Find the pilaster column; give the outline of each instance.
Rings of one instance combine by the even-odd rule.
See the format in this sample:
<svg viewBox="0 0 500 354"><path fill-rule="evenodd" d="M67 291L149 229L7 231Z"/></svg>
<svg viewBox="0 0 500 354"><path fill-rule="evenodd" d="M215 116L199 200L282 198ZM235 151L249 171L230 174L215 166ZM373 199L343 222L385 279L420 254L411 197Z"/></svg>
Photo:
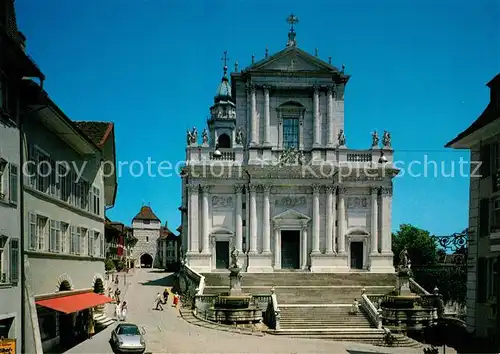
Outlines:
<svg viewBox="0 0 500 354"><path fill-rule="evenodd" d="M376 187L372 187L371 190L371 254L378 254L378 195L380 188Z"/></svg>
<svg viewBox="0 0 500 354"><path fill-rule="evenodd" d="M338 190L339 199L338 208L338 254L345 254L345 195L347 190L343 187L339 187Z"/></svg>
<svg viewBox="0 0 500 354"><path fill-rule="evenodd" d="M314 128L313 143L314 146L320 146L321 144L321 128L319 116L319 88L318 86L314 86L313 99L313 124Z"/></svg>
<svg viewBox="0 0 500 354"><path fill-rule="evenodd" d="M334 247L334 234L333 236L334 231L335 217L333 206L334 198L334 194L337 186L331 185L327 185L326 188L326 242L325 253L330 254L334 253L335 248Z"/></svg>
<svg viewBox="0 0 500 354"><path fill-rule="evenodd" d="M301 247L302 251L301 258L301 269L307 269L308 267L307 261L308 253L307 245L308 245L307 221L303 221L301 224L302 233L302 237L301 239L302 243Z"/></svg>
<svg viewBox="0 0 500 354"><path fill-rule="evenodd" d="M319 202L320 185L316 184L312 186L313 190L313 214L312 223L313 227L312 234L312 253L320 253L319 244L320 223Z"/></svg>
<svg viewBox="0 0 500 354"><path fill-rule="evenodd" d="M333 88L331 85L327 90L327 130L328 128L327 133L328 137L327 142L330 147L334 145L334 137L333 104Z"/></svg>
<svg viewBox="0 0 500 354"><path fill-rule="evenodd" d="M246 131L248 135L247 136L247 145L251 145L253 137L252 136L252 123L251 119L252 115L251 104L251 91L250 86L247 82L245 89L246 93Z"/></svg>
<svg viewBox="0 0 500 354"><path fill-rule="evenodd" d="M380 237L381 239L381 254L392 254L391 225L391 221L392 193L392 187L381 187L381 225L380 229L381 233Z"/></svg>
<svg viewBox="0 0 500 354"><path fill-rule="evenodd" d="M212 269L216 269L216 258L216 236L214 235L210 237L211 256Z"/></svg>
<svg viewBox="0 0 500 354"><path fill-rule="evenodd" d="M271 185L266 184L263 187L264 196L263 205L263 253L268 254L271 252L270 230L270 195Z"/></svg>
<svg viewBox="0 0 500 354"><path fill-rule="evenodd" d="M256 199L257 185L249 185L250 199L250 246L249 253L257 253L257 210Z"/></svg>
<svg viewBox="0 0 500 354"><path fill-rule="evenodd" d="M188 252L195 253L199 253L199 233L198 210L199 185L188 185L189 201L189 221L189 248Z"/></svg>
<svg viewBox="0 0 500 354"><path fill-rule="evenodd" d="M274 225L274 267L276 270L279 264L280 266L280 251L281 253L280 244L280 228L276 225Z"/></svg>
<svg viewBox="0 0 500 354"><path fill-rule="evenodd" d="M303 111L300 113L299 122L299 150L304 150L304 119L305 111Z"/></svg>
<svg viewBox="0 0 500 354"><path fill-rule="evenodd" d="M283 125L281 112L278 108L277 112L278 126L278 149L282 149L283 147Z"/></svg>
<svg viewBox="0 0 500 354"><path fill-rule="evenodd" d="M265 86L263 87L264 91L264 145L268 146L271 145L270 138L270 103L269 90L270 90L269 86Z"/></svg>
<svg viewBox="0 0 500 354"><path fill-rule="evenodd" d="M259 135L257 129L257 120L256 99L256 90L255 85L250 86L251 98L251 145L256 146L254 145L258 145L259 141Z"/></svg>
<svg viewBox="0 0 500 354"><path fill-rule="evenodd" d="M209 222L209 200L210 186L204 185L201 186L202 196L202 253L210 253L209 246L209 235L210 231Z"/></svg>
<svg viewBox="0 0 500 354"><path fill-rule="evenodd" d="M238 251L242 252L243 233L242 230L242 193L245 185L235 185L236 208L235 209L235 246Z"/></svg>

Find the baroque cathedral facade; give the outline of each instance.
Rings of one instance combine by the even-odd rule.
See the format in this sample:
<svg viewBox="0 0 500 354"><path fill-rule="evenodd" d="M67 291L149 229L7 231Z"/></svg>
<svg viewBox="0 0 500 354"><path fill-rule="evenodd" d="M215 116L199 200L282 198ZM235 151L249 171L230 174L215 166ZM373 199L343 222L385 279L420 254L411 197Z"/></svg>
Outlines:
<svg viewBox="0 0 500 354"><path fill-rule="evenodd" d="M199 135L197 128L187 131L186 166L182 173L182 251L184 260L193 270L204 273L228 269L232 249L239 250L239 263L246 272L269 272L292 269L314 272L334 272L367 271L377 273L394 273L391 240L392 178L399 172L392 164L393 153L390 134L384 131L382 140L376 131L372 133L371 148L363 150L349 148L344 131L344 92L350 76L331 64L298 48L292 19L286 48L274 54L257 61L253 58L250 66L240 71L236 62L234 71L229 76L225 60L223 77L218 87L206 126Z"/></svg>

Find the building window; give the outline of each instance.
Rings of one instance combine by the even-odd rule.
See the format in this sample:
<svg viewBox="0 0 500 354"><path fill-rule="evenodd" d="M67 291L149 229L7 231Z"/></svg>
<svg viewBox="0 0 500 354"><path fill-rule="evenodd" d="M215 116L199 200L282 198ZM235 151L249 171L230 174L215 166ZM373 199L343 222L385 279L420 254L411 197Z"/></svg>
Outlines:
<svg viewBox="0 0 500 354"><path fill-rule="evenodd" d="M8 94L7 79L5 75L1 74L0 75L0 111L4 111L5 112L7 111L8 103Z"/></svg>
<svg viewBox="0 0 500 354"><path fill-rule="evenodd" d="M87 239L89 236L88 230L86 228L80 227L78 228L79 232L79 238L80 242L79 247L79 254L84 254L86 245L88 241L87 240Z"/></svg>
<svg viewBox="0 0 500 354"><path fill-rule="evenodd" d="M150 224L150 220L143 220L143 224Z"/></svg>
<svg viewBox="0 0 500 354"><path fill-rule="evenodd" d="M50 220L50 233L49 246L49 250L52 252L58 252L60 251L61 243L61 238L60 221Z"/></svg>
<svg viewBox="0 0 500 354"><path fill-rule="evenodd" d="M9 171L10 175L9 182L9 198L11 203L16 204L17 204L18 200L18 166L11 163L10 165L9 163Z"/></svg>
<svg viewBox="0 0 500 354"><path fill-rule="evenodd" d="M38 215L36 215L36 250L40 250L42 251L46 249L46 242L45 242L47 234L47 223L48 219L45 217Z"/></svg>
<svg viewBox="0 0 500 354"><path fill-rule="evenodd" d="M490 213L489 206L490 200L488 199L482 199L480 200L479 211L479 225L480 237L484 237L488 235L489 235L489 230L490 226L489 223Z"/></svg>
<svg viewBox="0 0 500 354"><path fill-rule="evenodd" d="M149 242L149 238L150 237L146 236L146 242Z"/></svg>
<svg viewBox="0 0 500 354"><path fill-rule="evenodd" d="M0 235L0 283L5 283L7 282L6 267L6 255L5 246L6 248L8 238L4 235Z"/></svg>
<svg viewBox="0 0 500 354"><path fill-rule="evenodd" d="M94 186L92 188L92 207L93 205L92 212L96 215L101 215L100 212L100 202L101 204L100 197L100 189Z"/></svg>
<svg viewBox="0 0 500 354"><path fill-rule="evenodd" d="M34 151L34 156L33 156L35 164L34 174L36 177L36 189L41 192L45 193L49 193L49 188L51 179L52 165L49 155L37 148L35 148Z"/></svg>
<svg viewBox="0 0 500 354"><path fill-rule="evenodd" d="M92 230L88 238L88 255L90 256L94 256L95 251L94 247L94 242L95 232L93 231Z"/></svg>
<svg viewBox="0 0 500 354"><path fill-rule="evenodd" d="M61 245L61 252L66 253L69 251L68 246L69 242L69 226L67 223L61 222L60 225Z"/></svg>
<svg viewBox="0 0 500 354"><path fill-rule="evenodd" d="M104 236L102 233L98 232L96 232L96 240L98 240L99 244L99 255L100 257L104 257Z"/></svg>
<svg viewBox="0 0 500 354"><path fill-rule="evenodd" d="M299 145L299 120L296 118L283 118L283 146L285 149L292 148L298 149Z"/></svg>
<svg viewBox="0 0 500 354"><path fill-rule="evenodd" d="M77 227L72 225L70 228L71 235L70 240L70 253L73 254L79 254L79 249L80 247L78 229Z"/></svg>
<svg viewBox="0 0 500 354"><path fill-rule="evenodd" d="M488 278L487 271L488 271L487 266L488 265L487 258L483 257L479 257L477 261L477 285L476 301L479 303L485 303L487 300L487 282Z"/></svg>
<svg viewBox="0 0 500 354"><path fill-rule="evenodd" d="M492 216L492 229L499 230L500 228L500 198L499 198L492 200L492 213L491 218Z"/></svg>
<svg viewBox="0 0 500 354"><path fill-rule="evenodd" d="M36 232L37 228L36 227L36 214L32 213L29 213L28 219L29 227L29 247L32 251L33 250L37 249L37 236Z"/></svg>
<svg viewBox="0 0 500 354"><path fill-rule="evenodd" d="M489 258L488 269L488 298L492 298L496 296L496 282L497 284L496 275L497 259L495 258Z"/></svg>
<svg viewBox="0 0 500 354"><path fill-rule="evenodd" d="M491 174L491 145L483 145L480 150L481 170L481 177L484 178L489 177Z"/></svg>
<svg viewBox="0 0 500 354"><path fill-rule="evenodd" d="M19 240L15 239L11 239L10 242L10 283L16 286L19 280Z"/></svg>

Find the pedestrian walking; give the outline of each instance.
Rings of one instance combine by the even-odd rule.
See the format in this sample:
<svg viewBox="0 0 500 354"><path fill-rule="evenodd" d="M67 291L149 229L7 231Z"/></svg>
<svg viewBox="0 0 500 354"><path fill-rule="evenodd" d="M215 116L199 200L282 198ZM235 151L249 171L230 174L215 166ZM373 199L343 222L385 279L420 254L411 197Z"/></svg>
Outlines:
<svg viewBox="0 0 500 354"><path fill-rule="evenodd" d="M118 321L120 320L121 316L121 305L120 301L117 301L115 308L115 316Z"/></svg>
<svg viewBox="0 0 500 354"><path fill-rule="evenodd" d="M171 306L177 307L177 306L179 302L179 298L178 294L174 294L173 299L173 305Z"/></svg>
<svg viewBox="0 0 500 354"><path fill-rule="evenodd" d="M122 304L121 309L121 320L124 321L126 320L127 312L128 310L127 303L125 300Z"/></svg>
<svg viewBox="0 0 500 354"><path fill-rule="evenodd" d="M115 299L117 302L118 303L120 302L120 298L121 292L119 288L116 288L115 293Z"/></svg>
<svg viewBox="0 0 500 354"><path fill-rule="evenodd" d="M163 303L161 294L158 292L155 300L156 304L156 306L155 310L159 310L163 311L163 307L161 306L162 304Z"/></svg>
<svg viewBox="0 0 500 354"><path fill-rule="evenodd" d="M166 287L163 293L163 303L164 305L167 304L169 295L168 289Z"/></svg>
<svg viewBox="0 0 500 354"><path fill-rule="evenodd" d="M119 279L118 275L116 275L115 282L116 285L120 284L119 283Z"/></svg>

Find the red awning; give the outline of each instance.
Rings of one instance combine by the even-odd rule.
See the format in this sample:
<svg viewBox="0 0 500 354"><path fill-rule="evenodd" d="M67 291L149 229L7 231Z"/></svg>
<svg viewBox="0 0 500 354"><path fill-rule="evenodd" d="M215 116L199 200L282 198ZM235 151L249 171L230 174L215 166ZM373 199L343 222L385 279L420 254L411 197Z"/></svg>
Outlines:
<svg viewBox="0 0 500 354"><path fill-rule="evenodd" d="M45 307L61 312L68 314L84 310L90 308L108 303L113 301L112 299L106 296L98 294L91 292L86 292L88 293L83 293L54 298L43 300L36 301L36 304Z"/></svg>

